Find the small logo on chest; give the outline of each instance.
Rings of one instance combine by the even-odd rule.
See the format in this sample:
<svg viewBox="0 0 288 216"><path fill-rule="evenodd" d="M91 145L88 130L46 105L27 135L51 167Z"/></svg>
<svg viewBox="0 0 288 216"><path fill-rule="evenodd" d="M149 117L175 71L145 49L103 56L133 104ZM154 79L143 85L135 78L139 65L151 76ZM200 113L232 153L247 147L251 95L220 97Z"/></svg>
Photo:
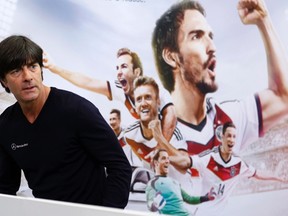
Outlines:
<svg viewBox="0 0 288 216"><path fill-rule="evenodd" d="M28 143L24 143L24 144L17 145L14 143L11 144L11 149L14 150L15 150L29 146L28 145Z"/></svg>

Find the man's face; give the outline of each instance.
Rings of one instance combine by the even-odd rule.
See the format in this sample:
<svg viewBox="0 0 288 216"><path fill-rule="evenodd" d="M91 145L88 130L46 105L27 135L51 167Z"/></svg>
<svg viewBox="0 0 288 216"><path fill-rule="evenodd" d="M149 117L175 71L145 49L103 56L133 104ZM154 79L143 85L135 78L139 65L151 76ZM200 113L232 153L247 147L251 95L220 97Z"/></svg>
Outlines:
<svg viewBox="0 0 288 216"><path fill-rule="evenodd" d="M133 90L133 83L134 79L138 76L134 70L133 69L132 58L130 55L126 54L122 55L117 58L117 67L116 65L117 73L117 78L120 83L121 83L122 87L123 90L126 95L128 95L132 94Z"/></svg>
<svg viewBox="0 0 288 216"><path fill-rule="evenodd" d="M21 68L17 68L8 72L5 77L5 78L2 82L6 88L7 86L11 92L20 103L28 103L33 101L37 99L41 91L42 85L43 87L42 78L42 73L40 65L37 63L33 63L22 66Z"/></svg>
<svg viewBox="0 0 288 216"><path fill-rule="evenodd" d="M222 144L224 153L227 153L232 154L234 145L235 145L236 135L236 129L233 127L228 127L222 137Z"/></svg>
<svg viewBox="0 0 288 216"><path fill-rule="evenodd" d="M156 175L160 175L165 176L167 175L169 170L168 170L170 163L169 156L167 152L165 151L161 151L159 156L158 160L154 162Z"/></svg>
<svg viewBox="0 0 288 216"><path fill-rule="evenodd" d="M115 131L119 130L121 122L119 116L118 117L117 113L111 113L109 119L109 123L111 127L113 130L114 131Z"/></svg>
<svg viewBox="0 0 288 216"><path fill-rule="evenodd" d="M148 125L150 121L156 119L158 116L158 112L159 100L154 89L151 85L143 85L138 87L134 90L135 104L137 114L140 116L140 120L144 125Z"/></svg>
<svg viewBox="0 0 288 216"><path fill-rule="evenodd" d="M192 87L197 89L203 94L211 93L216 91L218 87L215 79L216 73L215 75L216 60L215 53L216 49L213 40L213 34L211 28L207 22L206 18L197 10L186 10L183 21L180 27L179 32L178 38L179 52L178 56L179 58L179 70L181 78L185 84Z"/></svg>

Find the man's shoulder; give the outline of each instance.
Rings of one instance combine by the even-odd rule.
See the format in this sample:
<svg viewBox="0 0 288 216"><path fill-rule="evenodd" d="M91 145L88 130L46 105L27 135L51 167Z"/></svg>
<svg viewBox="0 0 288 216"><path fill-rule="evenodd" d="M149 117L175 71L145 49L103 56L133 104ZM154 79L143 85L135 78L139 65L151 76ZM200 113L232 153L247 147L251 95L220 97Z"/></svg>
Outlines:
<svg viewBox="0 0 288 216"><path fill-rule="evenodd" d="M51 87L51 98L52 100L56 99L60 101L57 102L61 102L66 103L66 107L67 106L74 101L88 101L85 98L77 94L67 90L55 88L56 87ZM71 104L74 105L76 104ZM62 100L59 100L60 99Z"/></svg>
<svg viewBox="0 0 288 216"><path fill-rule="evenodd" d="M10 113L17 111L15 110L17 105L18 107L19 105L17 102L9 106L1 113L0 118L0 123L6 121L4 120L8 120L8 117L12 114Z"/></svg>
<svg viewBox="0 0 288 216"><path fill-rule="evenodd" d="M134 133L138 131L141 127L140 121L138 120L136 121L128 126L129 127L126 127L124 132L125 134L130 133Z"/></svg>

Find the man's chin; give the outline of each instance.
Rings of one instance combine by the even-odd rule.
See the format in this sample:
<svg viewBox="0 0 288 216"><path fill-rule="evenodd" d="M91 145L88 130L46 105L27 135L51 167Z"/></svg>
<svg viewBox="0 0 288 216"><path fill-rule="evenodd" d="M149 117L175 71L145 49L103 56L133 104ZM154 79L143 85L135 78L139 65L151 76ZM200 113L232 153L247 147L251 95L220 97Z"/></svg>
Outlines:
<svg viewBox="0 0 288 216"><path fill-rule="evenodd" d="M215 83L211 85L203 84L197 85L197 86L201 93L202 92L204 94L213 93L217 91L218 89L218 85Z"/></svg>

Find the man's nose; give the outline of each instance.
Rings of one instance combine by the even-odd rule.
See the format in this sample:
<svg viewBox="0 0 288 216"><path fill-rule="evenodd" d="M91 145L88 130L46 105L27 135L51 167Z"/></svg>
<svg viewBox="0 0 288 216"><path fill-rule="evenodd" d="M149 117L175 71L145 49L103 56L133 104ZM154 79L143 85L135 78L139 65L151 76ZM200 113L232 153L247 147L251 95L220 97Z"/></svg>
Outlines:
<svg viewBox="0 0 288 216"><path fill-rule="evenodd" d="M22 69L22 75L25 80L31 80L32 79L31 72L25 65Z"/></svg>

